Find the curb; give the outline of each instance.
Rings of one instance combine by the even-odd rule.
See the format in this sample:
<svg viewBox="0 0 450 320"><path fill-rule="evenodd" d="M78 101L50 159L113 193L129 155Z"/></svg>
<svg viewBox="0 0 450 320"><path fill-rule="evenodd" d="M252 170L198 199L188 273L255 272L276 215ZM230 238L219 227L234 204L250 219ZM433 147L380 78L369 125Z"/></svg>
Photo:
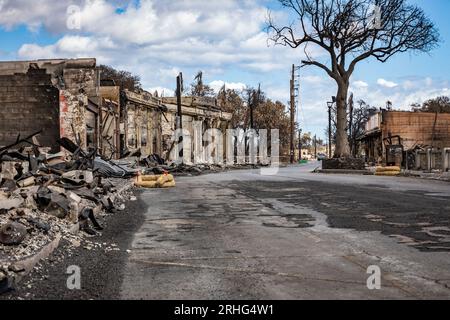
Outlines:
<svg viewBox="0 0 450 320"><path fill-rule="evenodd" d="M44 259L48 258L59 246L62 237L59 233L53 240L43 247L42 247L40 251L33 255L13 263L9 266L19 270L23 270L19 273L13 273L13 275L8 275L9 287L14 290L16 284L20 283L23 278L31 272L38 263Z"/></svg>
<svg viewBox="0 0 450 320"><path fill-rule="evenodd" d="M370 171L366 170L356 170L338 169L320 169L316 171L317 173L330 174L344 174L363 175L374 175L374 173Z"/></svg>

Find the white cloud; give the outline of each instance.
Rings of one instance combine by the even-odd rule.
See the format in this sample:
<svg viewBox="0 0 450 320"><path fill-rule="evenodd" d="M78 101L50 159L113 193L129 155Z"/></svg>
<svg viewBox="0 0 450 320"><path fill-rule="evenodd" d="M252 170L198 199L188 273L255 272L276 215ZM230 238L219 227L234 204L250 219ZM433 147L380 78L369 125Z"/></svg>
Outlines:
<svg viewBox="0 0 450 320"><path fill-rule="evenodd" d="M409 90L414 88L417 87L417 81L409 80L405 80L407 81L404 81L402 85L405 90Z"/></svg>
<svg viewBox="0 0 450 320"><path fill-rule="evenodd" d="M14 1L4 0L10 14L5 17L0 16L0 25L11 27L20 24L31 26L42 25L51 32L62 33L61 38L51 45L40 45L36 43L23 44L18 53L20 59L30 59L56 57L97 57L100 62L131 69L137 69L144 80L152 78L167 81L174 76L174 72L185 71L190 68L209 70L225 70L231 66L243 71L263 73L283 70L290 64L301 59L301 50L294 50L279 46L268 46L268 35L262 31L265 26L266 12L264 1L254 0L229 0L225 1L181 0L166 1L154 0L142 0L138 6L134 1L125 1L123 12L118 12L114 1L98 0L87 1L75 0L74 3L80 5L81 30L66 30L67 6L73 1L58 1L58 5L52 6L53 0L43 0L41 5L47 9L32 14L23 0ZM148 86L157 86L162 84L151 82ZM319 52L313 48L313 54L319 56ZM154 73L149 76L148 71Z"/></svg>
<svg viewBox="0 0 450 320"><path fill-rule="evenodd" d="M309 75L310 76L305 76L300 78L301 83L302 82L305 82L309 84L315 85L319 85L324 83L324 78L319 76Z"/></svg>
<svg viewBox="0 0 450 320"><path fill-rule="evenodd" d="M265 25L266 13L265 2L258 0L229 0L225 1L183 0L164 1L160 0L142 0L138 6L135 1L123 0L109 1L101 0L83 1L85 0L63 1L52 7L53 0L41 0L47 9L38 14L29 11L22 0L14 1L4 0L11 12L17 12L21 19L0 17L0 25L7 25L11 27L18 24L40 25L62 36L53 44L24 43L16 55L21 59L96 57L99 63L111 65L140 75L145 88L165 87L170 88L175 86L175 78L179 72L183 72L186 85L190 83L198 70L202 70L210 80L220 79L240 88L244 85L230 81L226 77L236 78L236 74L245 74L245 79L279 76L285 74L289 78L289 66L302 58L302 50L294 50L279 46L268 45L268 34L262 31ZM66 28L67 6L73 3L81 6L81 31L71 31ZM313 76L305 79L306 82L320 84L321 78ZM314 56L320 56L320 52L312 46L310 50ZM116 11L119 1L123 9L120 13ZM274 99L282 98L278 94Z"/></svg>
<svg viewBox="0 0 450 320"><path fill-rule="evenodd" d="M385 80L381 78L377 80L377 84L383 87L388 88L394 88L398 86L398 84L394 82Z"/></svg>
<svg viewBox="0 0 450 320"><path fill-rule="evenodd" d="M47 26L50 29L59 30L56 28L62 28L65 24L65 14L67 11L68 3L64 3L64 1L53 1L47 0L39 1L39 4L35 3L31 4L30 1L24 0L2 0L0 3L0 25L9 30L18 25L26 25L30 31L36 31L43 25Z"/></svg>
<svg viewBox="0 0 450 320"><path fill-rule="evenodd" d="M110 38L100 38L86 37L74 35L66 35L54 44L45 46L40 46L36 44L26 44L22 45L18 52L19 57L29 59L54 58L78 58L95 57L102 63L109 63L113 61L110 52L113 52L119 48Z"/></svg>
<svg viewBox="0 0 450 320"><path fill-rule="evenodd" d="M357 88L358 89L368 88L369 87L368 83L367 83L363 81L357 80L359 81L355 81L352 83L353 87Z"/></svg>
<svg viewBox="0 0 450 320"><path fill-rule="evenodd" d="M286 104L290 97L289 87L288 86L284 87L274 86L270 86L266 88L263 90L267 93L268 97L272 99L272 100L279 101Z"/></svg>
<svg viewBox="0 0 450 320"><path fill-rule="evenodd" d="M427 78L415 78L405 80L401 86L391 87L381 86L373 90L358 90L354 91L356 99L364 99L367 103L376 107L385 107L386 103L388 100L392 102L395 109L406 110L411 110L410 106L415 103L422 103L426 100L440 96L449 94L446 81L433 81L433 86L426 86Z"/></svg>
<svg viewBox="0 0 450 320"><path fill-rule="evenodd" d="M146 90L152 94L153 94L156 92L158 92L158 96L161 97L170 97L174 96L174 89L171 89L163 87L153 87Z"/></svg>
<svg viewBox="0 0 450 320"><path fill-rule="evenodd" d="M226 89L237 90L242 90L246 88L246 85L242 83L227 82L220 80L214 80L216 81L212 81L209 85L216 93L220 91L225 84Z"/></svg>

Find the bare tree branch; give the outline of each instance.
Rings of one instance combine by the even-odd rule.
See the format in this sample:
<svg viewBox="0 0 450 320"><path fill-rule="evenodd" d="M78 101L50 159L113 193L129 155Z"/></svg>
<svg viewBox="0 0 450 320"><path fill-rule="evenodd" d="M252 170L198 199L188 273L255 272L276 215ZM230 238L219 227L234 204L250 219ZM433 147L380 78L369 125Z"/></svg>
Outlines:
<svg viewBox="0 0 450 320"><path fill-rule="evenodd" d="M346 133L347 105L347 98L350 79L358 63L369 58L373 58L384 63L396 54L409 51L428 52L435 48L439 42L439 33L432 22L428 19L422 9L403 0L279 0L280 4L295 15L296 19L289 25L280 27L269 17L267 29L274 44L296 48L303 47L306 58L302 63L308 66L315 66L325 71L338 84L337 101L337 137L336 156L345 156L349 154L348 142ZM323 50L328 57L327 62L313 58L306 51L307 44L312 44Z"/></svg>

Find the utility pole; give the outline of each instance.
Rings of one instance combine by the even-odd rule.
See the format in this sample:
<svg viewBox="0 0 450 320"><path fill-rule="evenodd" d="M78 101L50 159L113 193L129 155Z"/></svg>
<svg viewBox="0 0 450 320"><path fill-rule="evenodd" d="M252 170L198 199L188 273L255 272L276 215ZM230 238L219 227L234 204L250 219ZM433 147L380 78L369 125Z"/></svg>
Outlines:
<svg viewBox="0 0 450 320"><path fill-rule="evenodd" d="M250 113L250 117L249 128L247 129L253 129L254 123L253 115L253 111L254 95L255 97L254 92L252 88L251 92L249 89L248 94L248 100L247 102Z"/></svg>
<svg viewBox="0 0 450 320"><path fill-rule="evenodd" d="M295 135L296 107L297 103L296 99L299 95L299 90L300 82L295 79L300 77L299 74L296 74L296 71L300 70L300 67L293 64L291 72L290 89L290 103L289 101L290 107L290 162L292 165L295 161Z"/></svg>
<svg viewBox="0 0 450 320"><path fill-rule="evenodd" d="M317 160L317 138L315 134L314 139L314 151L315 157Z"/></svg>
<svg viewBox="0 0 450 320"><path fill-rule="evenodd" d="M332 156L332 113L332 108L334 104L335 102L336 104L336 98L334 95L331 102L327 102L328 108L328 156L331 160Z"/></svg>
<svg viewBox="0 0 450 320"><path fill-rule="evenodd" d="M250 110L250 129L254 129L254 109L258 107L259 105L261 93L261 84L259 84L258 89L259 90L255 93L252 89L251 97L250 95L248 102Z"/></svg>
<svg viewBox="0 0 450 320"><path fill-rule="evenodd" d="M331 156L332 151L331 142L331 111L332 105L328 104L328 156L331 160L332 154Z"/></svg>
<svg viewBox="0 0 450 320"><path fill-rule="evenodd" d="M302 133L302 129L299 129L298 143L299 153L299 161L303 160L302 159L302 143L301 139Z"/></svg>
<svg viewBox="0 0 450 320"><path fill-rule="evenodd" d="M294 138L295 116L295 66L293 63L292 68L290 84L290 163L293 164L295 159L294 158Z"/></svg>
<svg viewBox="0 0 450 320"><path fill-rule="evenodd" d="M296 78L300 78L299 74L296 74L296 71L300 70L300 67L296 66L293 63L291 72L290 89L290 147L290 161L292 165L295 161L295 131L296 111L297 103L296 99L299 95L300 80L296 81Z"/></svg>
<svg viewBox="0 0 450 320"><path fill-rule="evenodd" d="M351 154L356 156L355 145L355 140L354 142L355 137L353 137L353 120L354 102L353 93L351 93L349 99L348 103L349 111L349 128L350 144Z"/></svg>
<svg viewBox="0 0 450 320"><path fill-rule="evenodd" d="M179 144L182 146L179 155L183 162L184 153L183 146L183 136L182 132L183 128L182 119L182 99L181 99L183 88L183 76L181 72L177 77L177 88L176 92L177 96L177 129L180 130Z"/></svg>

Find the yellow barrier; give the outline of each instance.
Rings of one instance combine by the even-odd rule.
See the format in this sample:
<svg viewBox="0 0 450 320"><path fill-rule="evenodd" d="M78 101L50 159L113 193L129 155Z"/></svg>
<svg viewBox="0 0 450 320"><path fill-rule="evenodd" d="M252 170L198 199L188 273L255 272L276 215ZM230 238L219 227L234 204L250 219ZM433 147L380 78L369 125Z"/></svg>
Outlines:
<svg viewBox="0 0 450 320"><path fill-rule="evenodd" d="M158 175L144 176L138 175L135 180L135 186L139 187L148 188L168 188L175 187L176 185L173 175L169 174L165 174L163 175Z"/></svg>
<svg viewBox="0 0 450 320"><path fill-rule="evenodd" d="M175 181L169 181L171 182L167 182L160 186L160 188L171 188L176 186L176 185Z"/></svg>
<svg viewBox="0 0 450 320"><path fill-rule="evenodd" d="M141 179L141 181L157 181L159 176L155 175L151 175L153 176L139 176Z"/></svg>
<svg viewBox="0 0 450 320"><path fill-rule="evenodd" d="M376 168L376 172L400 172L401 170L401 168L396 166L393 166L389 167L378 167Z"/></svg>

